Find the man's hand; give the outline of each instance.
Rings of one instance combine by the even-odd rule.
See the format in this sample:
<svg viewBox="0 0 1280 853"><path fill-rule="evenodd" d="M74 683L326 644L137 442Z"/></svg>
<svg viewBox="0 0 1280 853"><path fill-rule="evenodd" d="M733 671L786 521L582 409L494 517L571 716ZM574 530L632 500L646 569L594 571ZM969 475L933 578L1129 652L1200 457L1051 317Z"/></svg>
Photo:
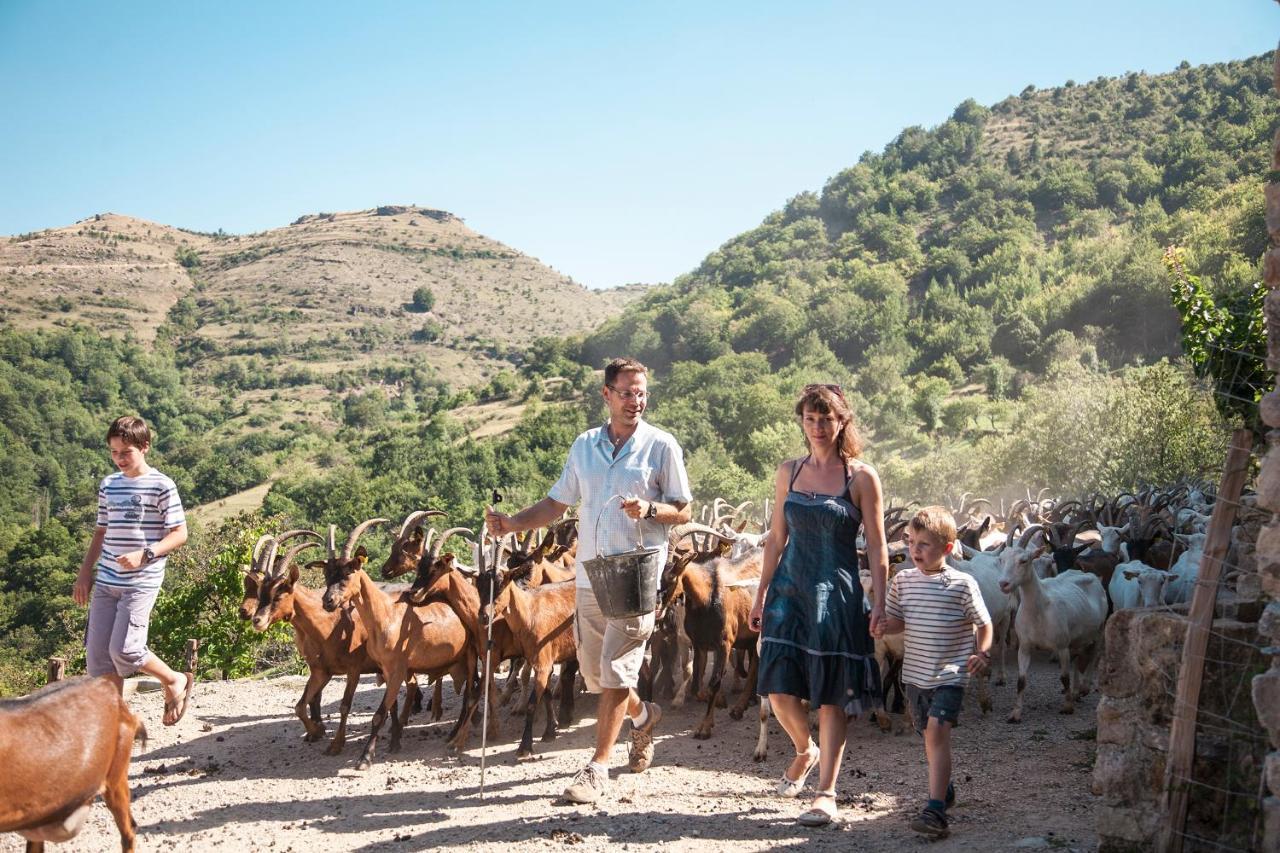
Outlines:
<svg viewBox="0 0 1280 853"><path fill-rule="evenodd" d="M511 516L506 514L497 512L492 506L486 507L485 514L485 519L486 525L491 536L499 538L514 530Z"/></svg>
<svg viewBox="0 0 1280 853"><path fill-rule="evenodd" d="M749 614L749 629L759 632L762 628L762 614L763 604L760 598L757 597Z"/></svg>
<svg viewBox="0 0 1280 853"><path fill-rule="evenodd" d="M145 555L143 550L136 550L119 555L116 560L120 567L126 570L136 570L144 564L145 560Z"/></svg>
<svg viewBox="0 0 1280 853"><path fill-rule="evenodd" d="M80 606L87 606L92 588L93 582L92 577L80 575L77 578L72 591L73 600Z"/></svg>
<svg viewBox="0 0 1280 853"><path fill-rule="evenodd" d="M638 498L624 498L621 504L621 507L628 517L634 520L638 520L642 519L649 509L650 502L646 500Z"/></svg>

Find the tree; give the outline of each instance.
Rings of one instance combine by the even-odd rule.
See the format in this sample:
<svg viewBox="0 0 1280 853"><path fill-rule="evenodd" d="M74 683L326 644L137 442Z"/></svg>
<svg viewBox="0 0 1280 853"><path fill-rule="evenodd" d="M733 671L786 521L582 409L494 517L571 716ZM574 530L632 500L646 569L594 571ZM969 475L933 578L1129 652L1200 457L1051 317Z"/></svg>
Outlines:
<svg viewBox="0 0 1280 853"><path fill-rule="evenodd" d="M432 311L435 303L435 295L426 285L417 287L413 292L412 299L412 305L414 311L421 312L427 312Z"/></svg>
<svg viewBox="0 0 1280 853"><path fill-rule="evenodd" d="M1263 396L1274 384L1274 375L1268 368L1263 306L1266 290L1261 282L1254 283L1243 292L1215 299L1197 276L1191 275L1187 269L1184 252L1176 247L1170 247L1165 254L1165 263L1169 273L1171 297L1182 319L1182 345L1197 375L1214 381L1215 403L1225 419L1238 421L1260 433L1259 404Z"/></svg>
<svg viewBox="0 0 1280 853"><path fill-rule="evenodd" d="M922 423L927 432L935 433L941 423L943 405L951 388L946 381L935 377L925 377L917 381L912 401L912 410Z"/></svg>

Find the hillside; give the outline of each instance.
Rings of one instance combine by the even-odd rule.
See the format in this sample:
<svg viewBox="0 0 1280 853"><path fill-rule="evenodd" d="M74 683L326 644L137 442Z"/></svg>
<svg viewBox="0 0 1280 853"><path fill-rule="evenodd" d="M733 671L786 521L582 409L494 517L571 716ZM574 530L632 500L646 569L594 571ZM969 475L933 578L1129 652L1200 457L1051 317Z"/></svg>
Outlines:
<svg viewBox="0 0 1280 853"><path fill-rule="evenodd" d="M487 375L538 337L582 333L621 311L643 288L591 291L515 250L471 230L453 213L410 206L384 206L370 211L305 215L288 226L250 235L200 234L116 214L101 214L66 227L0 239L0 315L13 327L67 326L81 322L109 335L130 331L144 343L167 331L187 365L198 365L198 376L225 388L246 372L280 376L292 372L294 386L347 369L362 370L385 363L430 365L452 384L467 385ZM430 311L415 310L414 291L425 286L435 299ZM277 384L262 378L240 386Z"/></svg>
<svg viewBox="0 0 1280 853"><path fill-rule="evenodd" d="M608 355L633 354L654 368L651 419L680 438L697 500L762 498L779 461L802 450L790 404L804 382L840 382L869 441L866 458L879 469L888 499L938 502L968 490L997 500L1046 487L1059 496L1117 492L1200 474L1221 464L1228 427L1211 394L1179 357L1181 332L1161 255L1172 243L1221 304L1238 305L1257 280L1266 239L1261 186L1279 117L1269 56L1246 60L1025 92L988 107L967 101L935 129L912 128L708 254L700 266L666 286L594 294L468 228L452 215L414 207L303 217L290 226L250 236L199 235L109 214L55 231L0 240L0 455L0 691L37 680L45 657L78 652L84 617L67 596L91 521L95 483L109 469L100 438L108 418L132 408L158 427L153 464L170 475L207 525L174 562L156 617L167 626L159 637L216 637L230 673L248 673L258 664L257 637L217 602L234 599L248 550L263 529L336 524L344 531L374 516L395 519L427 506L445 510L450 524L475 524L496 487L515 508L545 496L575 435L601 417L596 371ZM430 312L414 310L414 290L427 287ZM262 500L262 511L219 521ZM143 344L118 334L129 324ZM382 535L367 540L379 559Z"/></svg>
<svg viewBox="0 0 1280 853"><path fill-rule="evenodd" d="M1272 87L1271 56L1152 74L1136 73L1044 90L1028 89L989 107L967 100L935 128L907 127L880 152L869 152L814 191L800 192L760 224L712 251L694 271L648 293L633 311L606 323L585 341L581 357L588 365L613 352L631 352L665 375L653 415L676 433L717 482L748 492L758 488L792 433L761 410L785 411L785 402L804 381L840 381L852 390L852 406L871 433L878 461L893 465L904 493L917 495L927 473L933 482L968 481L973 488L1001 482L999 471L976 472L974 443L980 436L999 437L1032 415L1034 407L1013 405L1042 387L1041 411L1071 392L1129 369L1180 356L1180 321L1172 305L1161 253L1171 244L1183 247L1192 267L1218 296L1235 299L1260 279L1260 257L1267 244L1261 188L1280 111ZM1044 485L1061 484L1064 467L1046 468ZM1066 388L1042 388L1057 377L1082 375Z"/></svg>

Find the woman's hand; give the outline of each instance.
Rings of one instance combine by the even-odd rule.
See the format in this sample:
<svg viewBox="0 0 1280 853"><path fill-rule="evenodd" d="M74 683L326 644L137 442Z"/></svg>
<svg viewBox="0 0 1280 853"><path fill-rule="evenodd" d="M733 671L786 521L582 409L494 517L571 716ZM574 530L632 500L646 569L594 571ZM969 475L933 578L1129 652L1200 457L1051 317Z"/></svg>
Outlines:
<svg viewBox="0 0 1280 853"><path fill-rule="evenodd" d="M877 604L872 606L869 615L869 633L876 638L881 638L884 634L883 624L884 618L884 608L883 604Z"/></svg>

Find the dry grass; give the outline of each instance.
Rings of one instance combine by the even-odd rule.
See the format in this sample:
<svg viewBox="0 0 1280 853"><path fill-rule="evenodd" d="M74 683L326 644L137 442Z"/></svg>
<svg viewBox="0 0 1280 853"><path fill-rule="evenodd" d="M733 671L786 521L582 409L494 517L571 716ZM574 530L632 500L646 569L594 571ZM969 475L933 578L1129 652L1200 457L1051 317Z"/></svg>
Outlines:
<svg viewBox="0 0 1280 853"><path fill-rule="evenodd" d="M228 497L190 508L187 512L191 519L205 527L211 527L245 512L252 512L261 508L264 499L271 487L272 481L268 481Z"/></svg>
<svg viewBox="0 0 1280 853"><path fill-rule="evenodd" d="M356 212L305 216L291 225L251 235L201 235L117 214L100 214L70 226L0 240L0 316L23 328L82 322L108 334L132 331L140 340L151 341L173 304L189 293L197 298L200 327L193 335L215 343L224 354L207 360L201 368L216 369L219 361L287 340L278 370L300 365L320 375L422 358L454 386L475 383L508 366L504 353L524 348L537 337L584 333L620 312L644 291L639 287L594 292L513 249L473 231L453 214L413 207L391 207ZM424 285L435 295L431 313L413 311L413 292ZM414 338L428 320L440 327L441 337L432 343ZM189 270L176 260L179 249L196 252L200 265Z"/></svg>

